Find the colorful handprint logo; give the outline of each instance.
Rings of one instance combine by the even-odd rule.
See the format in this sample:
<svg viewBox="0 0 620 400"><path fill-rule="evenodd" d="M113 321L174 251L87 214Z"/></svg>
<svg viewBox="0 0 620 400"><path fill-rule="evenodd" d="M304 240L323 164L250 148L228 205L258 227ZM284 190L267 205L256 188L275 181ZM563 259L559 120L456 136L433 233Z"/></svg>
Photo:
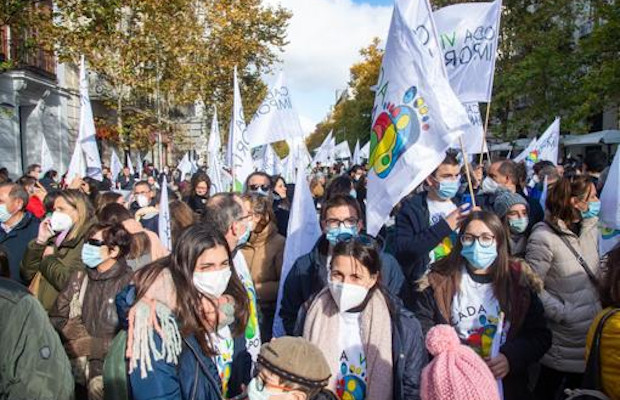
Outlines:
<svg viewBox="0 0 620 400"><path fill-rule="evenodd" d="M384 104L383 110L376 119L372 128L369 164L379 178L387 178L401 156L419 139L421 130L425 131L429 130L429 123L428 108L422 97L417 96L417 88L413 86L403 95L403 104L399 105L388 103ZM423 123L421 127L418 117L419 113Z"/></svg>
<svg viewBox="0 0 620 400"><path fill-rule="evenodd" d="M526 160L530 162L535 163L539 161L539 159L538 150L533 150L527 155Z"/></svg>

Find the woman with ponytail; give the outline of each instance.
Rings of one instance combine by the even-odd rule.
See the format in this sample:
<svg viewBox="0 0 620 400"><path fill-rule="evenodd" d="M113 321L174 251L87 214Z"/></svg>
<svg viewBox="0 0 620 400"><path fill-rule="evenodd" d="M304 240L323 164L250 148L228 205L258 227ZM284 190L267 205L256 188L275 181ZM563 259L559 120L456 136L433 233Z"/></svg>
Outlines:
<svg viewBox="0 0 620 400"><path fill-rule="evenodd" d="M537 399L552 399L563 398L563 389L579 387L585 367L585 342L588 329L594 318L601 309L597 289L597 278L599 267L597 216L600 207L595 186L586 176L559 179L547 195L545 221L534 225L526 249L526 259L542 280L544 285L540 295L553 337L552 346L541 361L542 367L536 390Z"/></svg>

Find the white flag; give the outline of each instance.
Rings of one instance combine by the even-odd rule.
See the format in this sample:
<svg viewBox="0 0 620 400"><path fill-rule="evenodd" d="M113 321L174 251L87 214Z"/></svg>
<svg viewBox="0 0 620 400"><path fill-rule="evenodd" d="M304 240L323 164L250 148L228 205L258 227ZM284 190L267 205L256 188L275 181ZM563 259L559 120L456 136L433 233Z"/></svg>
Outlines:
<svg viewBox="0 0 620 400"><path fill-rule="evenodd" d="M221 146L221 142L219 126L217 118L217 111L214 107L214 111L208 143L208 161L207 165L208 169L208 173L211 180L210 194L213 195L220 192L224 192L229 190L229 188L224 182L222 175L222 165L220 157Z"/></svg>
<svg viewBox="0 0 620 400"><path fill-rule="evenodd" d="M41 151L41 162L40 160L41 168L41 172L45 173L50 170L54 169L54 163L52 155L47 143L46 139L44 134L42 134Z"/></svg>
<svg viewBox="0 0 620 400"><path fill-rule="evenodd" d="M143 166L143 162L141 158L140 151L137 151L137 159L136 163L137 167L136 169L138 173L140 180L142 177L142 173L144 169Z"/></svg>
<svg viewBox="0 0 620 400"><path fill-rule="evenodd" d="M425 179L445 158L445 152L449 147L469 125L467 113L453 91L445 75L440 57L432 57L414 32L416 27L412 23L418 20L417 9L407 0L396 0L375 98L371 136L368 182L367 212L368 232L375 236L388 217L393 207ZM426 10L431 8L426 1Z"/></svg>
<svg viewBox="0 0 620 400"><path fill-rule="evenodd" d="M247 128L247 136L250 142L250 146L254 147L279 141L304 136L298 115L294 107L291 99L290 88L287 84L285 79L284 72L281 71L278 76L275 82L270 88L263 102L258 108L252 120Z"/></svg>
<svg viewBox="0 0 620 400"><path fill-rule="evenodd" d="M123 168L123 166L115 150L113 148L112 151L110 162L110 169L112 177L112 182L115 184Z"/></svg>
<svg viewBox="0 0 620 400"><path fill-rule="evenodd" d="M512 160L517 163L522 161L531 162L537 162L538 156L536 149L537 139L535 136L525 149L518 155Z"/></svg>
<svg viewBox="0 0 620 400"><path fill-rule="evenodd" d="M264 154L262 161L262 164L260 170L272 176L278 175L282 173L282 165L281 161L279 157L275 152L270 144L266 144Z"/></svg>
<svg viewBox="0 0 620 400"><path fill-rule="evenodd" d="M334 150L335 158L343 159L352 157L350 149L347 141L342 142L336 146Z"/></svg>
<svg viewBox="0 0 620 400"><path fill-rule="evenodd" d="M128 165L127 165L130 171L130 175L133 177L135 177L135 171L131 158L131 152L129 152L127 156L127 161Z"/></svg>
<svg viewBox="0 0 620 400"><path fill-rule="evenodd" d="M475 3L461 3L442 8L434 13L434 17L436 25L444 62L452 88L462 102L480 102L489 103L491 99L500 23L501 9L501 0L497 0L493 2Z"/></svg>
<svg viewBox="0 0 620 400"><path fill-rule="evenodd" d="M233 191L243 192L243 186L247 177L253 172L253 168L252 157L248 140L246 135L247 133L240 91L237 76L237 70L235 66L233 83L234 89L234 93L232 115L230 126L227 156L227 161L232 170L233 180Z"/></svg>
<svg viewBox="0 0 620 400"><path fill-rule="evenodd" d="M537 141L536 149L538 153L538 161L549 161L556 165L558 161L558 157L560 133L560 119L556 118L554 121Z"/></svg>
<svg viewBox="0 0 620 400"><path fill-rule="evenodd" d="M170 214L168 196L168 185L166 177L164 173L161 185L161 190L159 207L158 226L158 231L160 240L164 247L170 252L172 248L171 237L171 228L170 223L171 219Z"/></svg>
<svg viewBox="0 0 620 400"><path fill-rule="evenodd" d="M303 255L309 253L316 243L322 232L319 223L312 195L309 186L305 171L306 165L302 160L297 165L297 176L294 195L291 207L287 231L287 237L284 250L282 269L279 286L277 305L274 321L273 332L273 337L279 337L285 334L281 319L279 315L282 293L286 278L296 260Z"/></svg>
<svg viewBox="0 0 620 400"><path fill-rule="evenodd" d="M181 180L183 180L184 179L186 174L190 174L192 170L192 164L189 158L189 152L186 152L182 159L179 163L177 167L181 174Z"/></svg>
<svg viewBox="0 0 620 400"><path fill-rule="evenodd" d="M87 171L87 176L100 181L103 179L102 172L102 167L99 152L97 147L95 125L89 95L89 86L86 71L84 55L81 60L79 76L80 108L79 133L78 136L81 148L84 153L83 155Z"/></svg>
<svg viewBox="0 0 620 400"><path fill-rule="evenodd" d="M331 146L332 138L333 131L330 131L316 151L314 158L312 159L312 163L314 166L317 162L326 163L328 152L329 154L329 147Z"/></svg>
<svg viewBox="0 0 620 400"><path fill-rule="evenodd" d="M360 150L360 157L364 158L362 159L367 159L369 158L370 150L370 141L368 141Z"/></svg>
<svg viewBox="0 0 620 400"><path fill-rule="evenodd" d="M479 108L479 104L476 102L471 103L463 103L470 122L470 127L463 132L462 140L464 148L468 155L477 154L481 152L486 153L488 150L486 142L484 139L484 124L482 120ZM457 141L452 144L452 148L460 149L460 141Z"/></svg>
<svg viewBox="0 0 620 400"><path fill-rule="evenodd" d="M617 151L611 166L610 166L608 175L600 197L601 204L600 221L600 227L599 253L603 256L620 243L620 192L618 189L620 186L620 151Z"/></svg>
<svg viewBox="0 0 620 400"><path fill-rule="evenodd" d="M76 177L82 178L86 176L86 164L84 158L82 149L79 142L79 138L76 140L74 149L67 172L65 179L66 184L70 184Z"/></svg>
<svg viewBox="0 0 620 400"><path fill-rule="evenodd" d="M616 151L615 157L609 169L608 175L601 193L600 199L601 203L600 220L606 224L609 227L620 230L620 151Z"/></svg>
<svg viewBox="0 0 620 400"><path fill-rule="evenodd" d="M361 159L360 152L359 139L357 139L356 142L354 149L353 156L352 160L353 164L359 165L362 161Z"/></svg>

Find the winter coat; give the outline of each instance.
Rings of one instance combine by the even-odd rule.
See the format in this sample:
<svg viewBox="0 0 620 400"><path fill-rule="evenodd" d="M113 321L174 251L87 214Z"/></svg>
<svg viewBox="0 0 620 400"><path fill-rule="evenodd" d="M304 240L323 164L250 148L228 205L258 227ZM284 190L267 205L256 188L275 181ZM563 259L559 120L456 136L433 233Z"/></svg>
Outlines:
<svg viewBox="0 0 620 400"><path fill-rule="evenodd" d="M429 253L445 238L451 235L453 231L444 218L431 227L427 199L428 192L424 192L413 195L403 202L399 212L395 215L394 253L402 268L407 286L403 289L403 299L407 307L411 309L414 305L415 289L415 282L424 275L430 262Z"/></svg>
<svg viewBox="0 0 620 400"><path fill-rule="evenodd" d="M588 218L583 220L579 237L565 226L563 221L554 223L548 219L534 226L526 247L526 259L544 283L544 289L540 295L553 337L552 347L541 361L545 366L564 372L583 373L585 369L585 341L588 328L601 308L597 291L584 269L575 256L557 234L562 234L582 257L595 275L599 272L598 237L597 218Z"/></svg>
<svg viewBox="0 0 620 400"><path fill-rule="evenodd" d="M120 326L115 303L115 297L131 280L133 273L126 263L124 259L121 259L108 270L102 273L95 268L77 271L73 273L64 289L60 292L52 309L49 314L51 322L59 332L64 341L68 342L87 337L93 338L93 345L97 347L92 349L88 354L76 354L76 356L88 356L90 376L94 377L102 374L103 361L110 344L119 330ZM70 316L71 302L78 298L85 279L88 280L81 309L81 316L68 324L72 318ZM85 329L78 329L75 325L82 327Z"/></svg>
<svg viewBox="0 0 620 400"><path fill-rule="evenodd" d="M500 347L500 351L508 360L510 367L509 373L503 380L505 400L533 398L528 388L528 366L538 361L551 346L551 333L546 324L543 307L536 293L532 290L523 270L528 267L513 261L510 265L513 283L510 295L511 314L508 320L510 324L506 342ZM440 324L450 324L453 299L460 285L461 274L457 271L448 276L432 270L419 283L418 290L422 292L417 298L414 312L421 324L425 336L433 326Z"/></svg>
<svg viewBox="0 0 620 400"><path fill-rule="evenodd" d="M216 365L212 357L205 355L193 334L183 338L182 348L177 365L162 359L156 360L151 352L152 368L145 378L141 378L140 368L136 368L128 375L133 399L138 400L144 399L171 400L185 399L208 400L221 400L222 385ZM250 355L247 351L245 337L241 335L234 338L234 351L228 390L229 398L242 393L242 385L247 385L251 379L252 360ZM116 300L119 317L125 327L129 311L135 299L135 286L128 286L117 295ZM162 349L162 340L158 333L154 332L152 338L157 349Z"/></svg>
<svg viewBox="0 0 620 400"><path fill-rule="evenodd" d="M6 248L9 260L10 274L11 279L24 284L20 276L20 263L27 248L28 243L37 237L39 228L40 221L31 213L26 211L21 221L7 233L0 225L0 244Z"/></svg>
<svg viewBox="0 0 620 400"><path fill-rule="evenodd" d="M327 285L328 270L327 261L327 248L328 244L323 234L311 252L300 257L296 260L287 276L284 284L279 313L286 333L293 334L298 313L303 304ZM403 286L404 277L399 264L394 257L387 253L381 252L380 255L382 263L381 276L383 285L395 296L400 294Z"/></svg>
<svg viewBox="0 0 620 400"><path fill-rule="evenodd" d="M50 399L67 400L73 398L74 385L69 361L57 334L50 323L47 314L36 299L21 285L11 280L0 278L0 356L0 399Z"/></svg>
<svg viewBox="0 0 620 400"><path fill-rule="evenodd" d="M66 285L68 280L72 273L79 270L83 270L84 266L81 257L81 253L86 233L91 226L86 223L73 239L66 238L61 242L60 246L56 246L53 236L46 245L38 244L34 238L28 245L20 266L20 271L22 279L26 282L30 282L35 276L37 272L41 272L41 277L37 293L35 294L47 311L51 310L57 297L59 292L63 290ZM53 254L42 258L44 251L47 246L52 246L53 250Z"/></svg>
<svg viewBox="0 0 620 400"><path fill-rule="evenodd" d="M206 202L208 201L208 197L202 197L195 194L191 194L183 199L183 200L195 213L201 215L205 213L206 207Z"/></svg>
<svg viewBox="0 0 620 400"><path fill-rule="evenodd" d="M612 400L620 400L620 361L620 312L617 312L606 321L602 331L600 346L600 361L602 385L605 392ZM613 308L610 307L603 310L597 315L589 329L587 337L587 354L589 354L591 349L593 339L600 319Z"/></svg>
<svg viewBox="0 0 620 400"><path fill-rule="evenodd" d="M428 356L425 346L423 333L419 322L413 314L404 307L401 300L383 290L390 312L392 339L393 379L393 400L420 400L420 392L421 372L428 362ZM300 309L293 334L301 337L305 323L306 313L313 299L309 299Z"/></svg>
<svg viewBox="0 0 620 400"><path fill-rule="evenodd" d="M252 233L249 240L246 245L240 249L245 259L257 292L258 302L262 309L266 307L275 310L277 298L280 276L282 267L285 238L278 233L275 223L271 222L259 233Z"/></svg>

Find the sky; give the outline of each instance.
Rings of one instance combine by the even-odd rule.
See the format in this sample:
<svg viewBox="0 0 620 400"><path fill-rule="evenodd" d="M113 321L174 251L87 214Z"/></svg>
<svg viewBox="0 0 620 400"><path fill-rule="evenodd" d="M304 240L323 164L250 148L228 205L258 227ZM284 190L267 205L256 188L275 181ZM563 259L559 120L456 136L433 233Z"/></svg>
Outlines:
<svg viewBox="0 0 620 400"><path fill-rule="evenodd" d="M393 0L264 0L267 5L282 5L293 13L288 30L288 43L280 57L284 61L279 67L284 70L291 92L293 104L300 117L302 127L306 133L313 132L316 124L324 119L335 101L336 91L341 91L347 87L350 66L361 59L359 50L369 45L373 37L379 37L383 42L387 36L392 10ZM268 77L266 82L270 83L273 77Z"/></svg>

